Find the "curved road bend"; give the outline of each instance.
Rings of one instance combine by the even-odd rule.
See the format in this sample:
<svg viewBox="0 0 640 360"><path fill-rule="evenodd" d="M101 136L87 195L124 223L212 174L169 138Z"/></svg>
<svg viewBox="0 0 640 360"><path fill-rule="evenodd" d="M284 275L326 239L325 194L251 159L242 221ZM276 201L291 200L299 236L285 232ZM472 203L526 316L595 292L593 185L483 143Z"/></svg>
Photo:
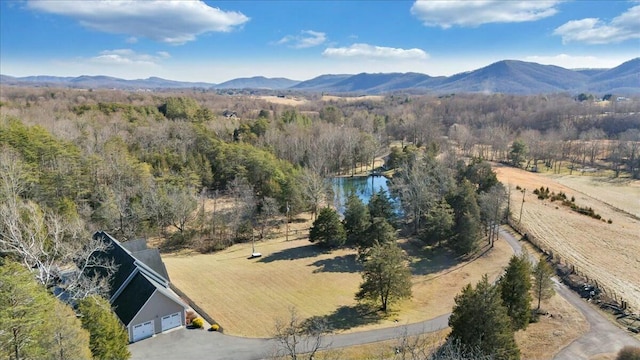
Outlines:
<svg viewBox="0 0 640 360"><path fill-rule="evenodd" d="M625 331L614 325L609 320L590 304L585 301L572 291L554 278L555 288L556 292L564 298L584 315L591 328L579 338L575 340L561 350L554 358L554 360L565 360L586 359L599 354L607 354L616 353L625 346L631 346L640 347L640 341L633 337ZM501 229L502 238L508 242L516 254L520 254L522 250L521 244L509 233ZM537 258L531 255L531 260L533 263L537 262Z"/></svg>
<svg viewBox="0 0 640 360"><path fill-rule="evenodd" d="M170 332L129 345L133 360L201 358L221 360L256 360L268 358L275 348L275 341L271 339L244 338L209 332L205 330L191 330L180 328ZM640 342L609 322L604 316L563 285L556 282L556 291L582 312L590 325L590 330L558 353L554 359L558 360L579 359L586 359L595 354L616 352L625 345L640 346ZM354 333L329 335L322 342L330 348L338 348L370 343L398 338L403 335L414 335L432 332L447 328L450 314L445 314L433 319L417 323L389 328ZM501 234L517 255L522 252L522 248L519 242L508 232L501 230Z"/></svg>

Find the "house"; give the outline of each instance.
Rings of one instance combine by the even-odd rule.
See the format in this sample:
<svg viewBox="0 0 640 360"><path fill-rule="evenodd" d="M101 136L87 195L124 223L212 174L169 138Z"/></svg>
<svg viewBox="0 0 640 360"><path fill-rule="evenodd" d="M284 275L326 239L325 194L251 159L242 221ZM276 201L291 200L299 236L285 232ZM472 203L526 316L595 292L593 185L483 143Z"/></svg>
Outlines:
<svg viewBox="0 0 640 360"><path fill-rule="evenodd" d="M121 243L105 232L100 231L94 234L94 239L101 240L110 245L107 250L94 255L113 262L118 268L110 279L110 287L109 300L116 314L128 330L130 342L135 342L165 331L185 325L187 306L183 300L170 289L168 275L157 249L147 249L145 240L138 240Z"/></svg>

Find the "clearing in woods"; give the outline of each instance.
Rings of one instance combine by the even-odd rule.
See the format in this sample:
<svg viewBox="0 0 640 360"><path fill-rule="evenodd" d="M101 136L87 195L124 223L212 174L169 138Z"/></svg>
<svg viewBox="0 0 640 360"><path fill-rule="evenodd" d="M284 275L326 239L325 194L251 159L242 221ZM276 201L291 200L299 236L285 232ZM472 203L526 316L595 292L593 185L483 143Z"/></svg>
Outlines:
<svg viewBox="0 0 640 360"><path fill-rule="evenodd" d="M291 234L297 234L294 240L285 241L284 236L256 244L256 251L263 253L261 258L247 259L251 252L251 244L239 244L214 254L183 253L165 254L163 259L173 283L224 327L226 334L250 337L272 337L276 318L285 319L291 307L295 307L300 317L324 316L337 332L366 330L422 321L450 312L454 302L454 296L468 283L476 283L486 272L492 280L499 275L513 252L505 241L498 241L493 249L472 262L460 263L442 251L437 251L427 257L417 256L421 250L404 240L400 242L410 256L413 274L413 298L396 305L388 317L382 318L375 312L361 313L354 296L361 281L360 269L357 263L355 250L345 249L324 252L307 240L309 222L304 224L294 223L302 229L291 229Z"/></svg>
<svg viewBox="0 0 640 360"><path fill-rule="evenodd" d="M592 178L588 176L558 176L539 174L501 165L495 165L494 168L501 182L511 187L511 212L517 224L522 207L522 226L527 233L536 237L543 245L575 266L578 270L627 301L633 309L640 311L640 219L637 215L640 211L640 181L613 180L608 178ZM564 192L569 200L573 196L577 205L581 207L591 207L604 220L598 220L575 212L558 202L542 201L531 191L542 186L548 187L551 192ZM523 205L522 193L515 189L516 185L526 189ZM611 218L612 224L606 223Z"/></svg>

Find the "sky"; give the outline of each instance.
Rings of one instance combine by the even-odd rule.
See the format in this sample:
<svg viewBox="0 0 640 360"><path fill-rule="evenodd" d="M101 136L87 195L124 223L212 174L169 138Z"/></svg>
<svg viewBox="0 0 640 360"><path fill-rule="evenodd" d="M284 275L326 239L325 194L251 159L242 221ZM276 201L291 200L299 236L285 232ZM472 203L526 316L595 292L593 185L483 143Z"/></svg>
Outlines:
<svg viewBox="0 0 640 360"><path fill-rule="evenodd" d="M304 0L199 1L195 0L0 0L0 74L14 76L48 75L59 76L105 75L129 79L142 79L154 76L172 80L219 83L236 78L258 76L307 80L323 74L418 72L433 76L450 75L480 68L505 59L528 61L571 68L610 68L640 56L640 0L562 1L469 0L459 1L433 0L354 1Z"/></svg>

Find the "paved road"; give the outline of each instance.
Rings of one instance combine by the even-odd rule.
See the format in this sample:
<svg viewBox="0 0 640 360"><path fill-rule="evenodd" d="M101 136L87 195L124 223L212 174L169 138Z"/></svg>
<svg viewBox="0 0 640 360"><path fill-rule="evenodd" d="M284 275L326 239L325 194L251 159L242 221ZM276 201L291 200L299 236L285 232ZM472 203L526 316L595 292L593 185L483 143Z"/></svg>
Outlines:
<svg viewBox="0 0 640 360"><path fill-rule="evenodd" d="M575 307L584 315L590 326L590 330L582 336L571 343L559 352L554 358L554 360L565 360L588 359L594 355L616 353L626 345L640 347L640 341L631 336L625 331L614 325L591 304L586 302L575 293L559 282L554 277L555 291ZM514 250L515 254L519 254L523 251L520 243L508 232L501 230L502 238L506 240ZM538 260L531 254L532 260L534 263Z"/></svg>
<svg viewBox="0 0 640 360"><path fill-rule="evenodd" d="M129 345L133 360L165 359L169 360L173 359L180 360L187 358L202 358L220 360L256 360L268 358L276 347L273 339L262 339L242 338L204 330L193 330L181 328L174 331L157 336ZM339 348L399 338L403 335L415 335L432 332L447 328L449 313L424 322L388 328L354 333L332 335L326 336L323 340L323 347L332 348Z"/></svg>
<svg viewBox="0 0 640 360"><path fill-rule="evenodd" d="M129 345L134 360L202 358L218 360L256 360L268 358L275 350L275 342L271 339L259 339L235 337L204 330L191 330L182 328ZM640 342L612 324L595 309L563 285L556 282L556 291L581 311L591 326L590 331L564 348L554 359L558 360L577 359L586 359L595 354L616 352L625 345L640 346ZM432 332L447 328L450 314L445 314L436 318L418 323L362 332L327 336L324 343L330 348L338 348L387 340L398 338L404 334L413 335ZM522 248L518 240L506 231L501 230L501 234L517 254L521 253Z"/></svg>

